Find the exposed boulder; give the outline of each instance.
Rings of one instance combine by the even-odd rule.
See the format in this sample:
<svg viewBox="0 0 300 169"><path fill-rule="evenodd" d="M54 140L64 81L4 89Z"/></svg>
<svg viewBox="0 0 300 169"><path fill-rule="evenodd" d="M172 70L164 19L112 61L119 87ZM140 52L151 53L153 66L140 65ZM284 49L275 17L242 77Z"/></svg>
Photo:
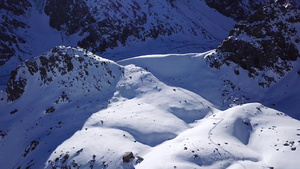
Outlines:
<svg viewBox="0 0 300 169"><path fill-rule="evenodd" d="M132 152L125 152L125 153L122 158L124 163L125 162L127 162L125 163L130 162L130 160L134 158L134 156Z"/></svg>

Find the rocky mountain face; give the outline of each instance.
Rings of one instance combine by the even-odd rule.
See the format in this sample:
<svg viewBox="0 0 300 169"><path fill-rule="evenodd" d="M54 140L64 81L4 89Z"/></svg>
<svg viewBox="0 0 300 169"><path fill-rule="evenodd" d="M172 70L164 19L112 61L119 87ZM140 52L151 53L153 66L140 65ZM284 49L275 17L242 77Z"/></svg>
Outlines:
<svg viewBox="0 0 300 169"><path fill-rule="evenodd" d="M293 0L225 0L221 1L215 0L205 0L205 1L210 7L215 9L219 12L226 16L233 18L238 21L243 21L249 17L254 13L266 3L277 3L286 6L290 6L288 7L294 6L291 8L299 8L299 1Z"/></svg>
<svg viewBox="0 0 300 169"><path fill-rule="evenodd" d="M226 16L231 17L238 21L239 21L243 20L247 18L252 14L260 7L266 2L271 1L269 0L225 0L221 1L215 0L205 0L205 1L210 7L214 8L221 13Z"/></svg>
<svg viewBox="0 0 300 169"><path fill-rule="evenodd" d="M78 46L92 51L96 53L102 53L109 49L115 48L119 46L126 46L129 39L134 39L134 40L142 43L150 39L156 39L160 37L167 37L177 35L184 37L183 35L198 38L203 38L209 41L217 40L219 37L217 36L202 24L203 20L207 20L196 11L193 15L198 15L199 18L192 16L186 10L198 10L192 6L197 6L201 8L206 4L199 2L191 2L185 1L181 2L177 1L169 1L169 0L153 2L147 0L139 1L132 0L126 1L90 1L86 0L74 1L46 1L44 12L50 17L50 26L55 29L61 31L68 36L78 34L84 38L78 42Z"/></svg>
<svg viewBox="0 0 300 169"><path fill-rule="evenodd" d="M27 40L24 36L25 33L29 26L24 20L28 11L32 6L27 0L22 1L12 0L13 1L8 0L4 0L0 2L0 33L0 66L4 65L9 59L15 55L19 58L22 56L18 55L18 51L20 51L26 54L29 52L25 47Z"/></svg>
<svg viewBox="0 0 300 169"><path fill-rule="evenodd" d="M107 1L90 3L84 0L76 1L66 1L62 2L58 0L56 1L46 1L45 12L50 18L50 26L53 28L63 32L68 36L78 33L82 36L84 34L88 35L82 40L78 42L78 46L88 49L90 49L94 52L103 53L109 48L114 48L118 46L118 43L125 45L129 36L133 36L136 38L145 40L146 37L157 38L159 34L164 35L171 35L171 30L167 29L164 29L164 25L153 25L153 29L147 30L149 33L145 34L144 30L148 28L144 27L147 21L148 12L147 15L141 8L140 4L134 1L129 1L129 4L125 4L128 2L119 2ZM123 9L127 7L128 12Z"/></svg>
<svg viewBox="0 0 300 169"><path fill-rule="evenodd" d="M268 3L264 6L258 9L255 13L239 24L235 25L235 28L230 33L228 37L220 45L217 49L216 52L208 57L211 62L211 66L218 68L224 64L234 63L238 65L234 72L239 75L238 66L248 71L249 77L253 78L257 76L263 77L263 81L259 82L261 86L268 87L278 79L283 76L293 68L293 61L296 61L300 56L299 52L300 50L300 36L299 27L300 19L298 6L294 6L297 4L287 2L281 3Z"/></svg>
<svg viewBox="0 0 300 169"><path fill-rule="evenodd" d="M3 0L0 5L0 14L2 19L0 25L1 30L0 45L1 54L0 59L0 67L14 56L20 62L37 55L32 56L33 50L37 46L31 42L34 41L28 32L37 30L31 30L32 25L28 20L34 17L32 11L37 10L41 13L45 13L49 18L49 26L62 33L56 36L65 36L67 37L79 35L81 37L76 39L77 45L83 48L88 49L96 53L102 53L109 49L121 46L128 46L128 39L134 39L142 43L147 41L147 39L156 39L160 37L167 37L166 39L179 35L179 37L184 39L186 44L191 38L204 39L208 42L217 44L226 36L226 32L231 28L217 20L213 23L205 18L208 14L205 8L206 3L184 1L183 2L166 0L158 2L142 1L133 1L135 0L121 2L105 1L89 1L85 0L75 1L70 0L58 1L59 0L49 1L27 0L23 2ZM226 1L211 1L207 0L206 2L209 6L216 9L223 14L239 20L243 19L260 5L263 1L258 1L245 3ZM211 29L206 25L214 25L221 28L220 30ZM63 40L56 43L68 45ZM225 6L228 7L225 11L220 10ZM50 50L53 46L48 46L45 50ZM225 32L221 36L216 32ZM188 9L194 13L187 13ZM178 37L173 40L178 41ZM195 42L202 43L196 40ZM196 17L191 15L197 15Z"/></svg>

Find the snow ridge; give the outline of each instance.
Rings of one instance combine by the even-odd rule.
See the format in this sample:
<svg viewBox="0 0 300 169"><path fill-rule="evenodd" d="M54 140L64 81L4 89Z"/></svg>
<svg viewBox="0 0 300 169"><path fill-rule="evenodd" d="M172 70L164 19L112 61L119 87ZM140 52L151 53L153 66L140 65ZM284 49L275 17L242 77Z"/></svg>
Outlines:
<svg viewBox="0 0 300 169"><path fill-rule="evenodd" d="M46 86L53 83L64 88L69 88L68 90L79 87L79 85L82 85L82 92L93 90L102 91L106 90L102 83L100 84L99 82L105 81L109 87L115 80L121 76L122 72L121 67L105 59L103 59L85 50L78 48L78 49L62 46L58 46L43 55L36 58L31 58L14 70L7 86L8 101L14 101L20 97L25 91L28 86L27 84L30 83L31 87L35 84L41 87ZM118 73L114 70L118 68Z"/></svg>

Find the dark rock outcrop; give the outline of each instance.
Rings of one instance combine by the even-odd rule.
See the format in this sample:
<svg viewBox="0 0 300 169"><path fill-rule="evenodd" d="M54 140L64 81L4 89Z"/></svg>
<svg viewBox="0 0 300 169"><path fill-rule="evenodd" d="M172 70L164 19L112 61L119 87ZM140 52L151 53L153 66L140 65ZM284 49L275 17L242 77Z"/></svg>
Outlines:
<svg viewBox="0 0 300 169"><path fill-rule="evenodd" d="M8 95L7 101L13 101L19 98L25 91L25 87L27 84L27 79L23 77L17 77L18 72L20 69L20 67L13 71L12 71L10 79L7 85L6 91Z"/></svg>
<svg viewBox="0 0 300 169"><path fill-rule="evenodd" d="M79 0L75 1L69 0L48 0L50 1L46 1L45 9L44 10L46 14L50 17L50 26L60 31L65 31L63 32L67 35L71 35L78 32L80 29L84 28L88 25L96 22L95 20L90 13L88 8L86 5L84 0Z"/></svg>
<svg viewBox="0 0 300 169"><path fill-rule="evenodd" d="M266 2L271 0L250 0L246 1L242 0L221 0L223 1L217 0L205 0L205 1L210 7L214 8L219 12L226 16L233 18L238 21L243 20L250 16L253 13Z"/></svg>
<svg viewBox="0 0 300 169"><path fill-rule="evenodd" d="M123 162L130 162L130 160L134 158L134 156L132 152L126 152L123 156L122 158Z"/></svg>
<svg viewBox="0 0 300 169"><path fill-rule="evenodd" d="M18 55L20 61L21 60L22 60L17 51L18 51L25 54L29 52L23 47L26 42L26 40L17 30L26 29L30 27L23 21L27 10L28 10L32 7L30 3L26 0L21 1L21 2L17 0L1 0L0 3L0 58L0 66L4 65L9 59L15 55Z"/></svg>
<svg viewBox="0 0 300 169"><path fill-rule="evenodd" d="M286 72L293 68L289 61L294 61L300 57L298 46L300 42L300 38L299 33L296 28L296 25L300 23L299 10L300 9L287 7L279 3L267 3L266 5L260 8L252 15L243 22L236 25L234 29L230 32L229 37L222 42L216 51L216 54L209 56L211 66L218 68L224 64L228 64L231 62L235 63L244 69L249 71L249 77L253 77L258 76L260 71L272 71L280 77L284 76ZM273 82L275 82L275 78L266 74L261 75L266 80L260 84L264 87L268 87Z"/></svg>
<svg viewBox="0 0 300 169"><path fill-rule="evenodd" d="M150 27L146 24L148 17L152 15L144 12L138 2L133 1L127 2L131 5L124 6L123 2L114 2L110 1L104 2L97 2L100 6L94 6L92 10L85 0L74 1L70 0L47 0L45 7L45 12L50 18L50 26L58 30L63 32L68 36L78 33L82 36L84 34L88 35L78 42L78 46L92 51L96 53L101 53L111 48L117 47L119 42L123 45L125 45L127 38L131 36L143 40L148 37L156 39L160 35L170 35L176 31L174 30L180 27L174 28L166 27L163 21L157 20L157 22ZM127 13L123 12L126 7ZM104 11L103 13L99 14L99 11ZM149 8L151 8L152 4L149 4Z"/></svg>

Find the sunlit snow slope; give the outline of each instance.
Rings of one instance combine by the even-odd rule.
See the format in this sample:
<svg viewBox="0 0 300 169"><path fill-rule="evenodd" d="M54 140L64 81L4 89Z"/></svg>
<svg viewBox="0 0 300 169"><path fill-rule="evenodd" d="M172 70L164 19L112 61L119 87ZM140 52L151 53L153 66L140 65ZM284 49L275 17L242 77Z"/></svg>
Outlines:
<svg viewBox="0 0 300 169"><path fill-rule="evenodd" d="M173 86L178 86L198 94L215 105L218 108L223 110L235 105L252 102L258 102L284 112L297 119L300 119L300 114L299 112L300 106L298 101L300 98L299 94L300 90L298 86L300 82L300 74L299 76L300 64L299 59L295 61L287 61L291 68L289 71L285 71L286 75L280 77L269 69L259 72L256 77L249 78L248 71L243 69L238 65L234 63L224 64L218 68L210 67L210 60L205 58L215 52L214 50L203 53L177 54L155 55L149 55L136 57L119 61L118 63L125 65L133 64L141 67L151 72L153 75L166 84ZM277 83L271 83L269 87L265 87L259 84L265 81L265 76L266 72L278 79Z"/></svg>

